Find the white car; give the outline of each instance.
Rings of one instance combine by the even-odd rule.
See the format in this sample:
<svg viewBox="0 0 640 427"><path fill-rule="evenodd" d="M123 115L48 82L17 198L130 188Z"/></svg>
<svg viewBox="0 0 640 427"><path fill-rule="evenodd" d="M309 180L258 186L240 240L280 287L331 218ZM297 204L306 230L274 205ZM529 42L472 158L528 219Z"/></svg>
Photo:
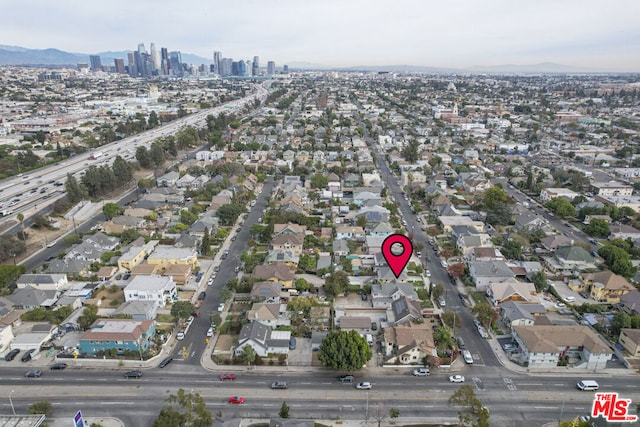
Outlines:
<svg viewBox="0 0 640 427"><path fill-rule="evenodd" d="M430 372L428 368L420 368L414 370L413 373L414 376L429 376L430 374Z"/></svg>
<svg viewBox="0 0 640 427"><path fill-rule="evenodd" d="M426 276L429 277L431 276L430 270L426 270Z"/></svg>
<svg viewBox="0 0 640 427"><path fill-rule="evenodd" d="M225 307L225 304L224 303L220 303L218 307L218 311L221 312L223 312Z"/></svg>
<svg viewBox="0 0 640 427"><path fill-rule="evenodd" d="M211 276L208 280L207 284L209 285L207 286L211 286L213 284L214 278L212 277Z"/></svg>
<svg viewBox="0 0 640 427"><path fill-rule="evenodd" d="M449 381L453 383L461 383L465 382L465 380L464 376L460 375L452 375L450 376L449 377Z"/></svg>
<svg viewBox="0 0 640 427"><path fill-rule="evenodd" d="M206 336L208 337L212 337L213 335L213 328L209 328L207 331L207 332Z"/></svg>
<svg viewBox="0 0 640 427"><path fill-rule="evenodd" d="M363 390L369 390L372 388L372 384L369 382L361 382L357 384L356 385L356 389Z"/></svg>

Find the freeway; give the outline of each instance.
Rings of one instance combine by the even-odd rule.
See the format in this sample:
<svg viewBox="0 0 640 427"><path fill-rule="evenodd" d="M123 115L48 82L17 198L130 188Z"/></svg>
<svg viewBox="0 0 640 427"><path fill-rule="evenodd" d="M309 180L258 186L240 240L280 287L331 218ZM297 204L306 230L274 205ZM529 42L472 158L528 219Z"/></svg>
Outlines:
<svg viewBox="0 0 640 427"><path fill-rule="evenodd" d="M37 211L37 203L42 203L47 199L56 200L64 195L64 191L62 185L66 180L67 175L73 175L77 178L81 178L84 169L92 165L98 166L111 164L117 156L121 156L126 160L134 159L136 147L144 146L148 148L155 139L175 133L185 126L204 126L207 115L214 115L229 111L224 107L231 106L238 109L257 99L264 100L269 91L261 85L254 85L255 91L244 98L231 101L225 104L181 118L143 133L104 145L93 151L73 156L52 165L12 177L0 181L0 211L10 211L0 219L0 223L4 222L13 214L22 213L27 217ZM90 158L98 151L102 154L96 159Z"/></svg>
<svg viewBox="0 0 640 427"><path fill-rule="evenodd" d="M397 407L403 417L454 419L458 409L447 404L448 398L460 385L448 382L446 372L436 372L428 377L413 377L408 370L403 375L394 372L372 377L362 373L355 373L356 381L372 381L373 389L368 392L356 390L353 384L341 384L332 372L326 370L318 371L312 377L306 372L267 373L258 371L238 372L236 381L219 381L216 375L191 366L187 361L175 361L163 369L156 368L145 370L141 379L124 379L121 370L85 369L68 369L64 371L44 371L42 378L22 378L23 370L16 368L3 368L0 372L0 404L2 412L9 411L8 395L13 389L12 400L18 412L25 411L29 404L37 400L50 400L56 413L73 413L78 409L91 416L117 416L124 419L127 425L145 426L150 425L159 412L163 399L180 388L200 393L205 399L208 409L214 413L220 409L225 416L262 417L275 417L283 400L292 407L292 415L299 417L332 418L338 413L341 419L365 419L368 401L370 418L376 405L383 404L386 408ZM549 376L530 377L522 374L506 374L498 368L470 366L463 369L467 382L473 385L479 398L491 411L492 425L511 426L533 426L562 417L566 419L588 413L593 397L593 392L579 392L574 385L580 378ZM616 391L637 403L640 399L640 387L635 378L613 378L599 377L598 381L603 391ZM246 405L233 406L227 403L228 398L234 394L246 398ZM269 385L274 381L287 381L288 390L270 390Z"/></svg>
<svg viewBox="0 0 640 427"><path fill-rule="evenodd" d="M250 238L250 227L257 222L262 215L275 185L273 178L269 176L256 200L256 204L249 210L248 215L236 239L228 248L228 257L220 262L220 268L212 285L207 287L205 300L199 309L201 316L195 319L184 340L179 342L174 350L173 357L177 359L184 359L187 364L198 365L206 346L206 333L211 324L209 314L222 314L217 311L220 302L219 295L222 288L232 279L236 277L235 268L241 266L240 258L243 251L247 249L247 243ZM205 283L214 271L208 271L203 274L201 283ZM184 353L188 354L186 359ZM220 249L225 250L226 246Z"/></svg>

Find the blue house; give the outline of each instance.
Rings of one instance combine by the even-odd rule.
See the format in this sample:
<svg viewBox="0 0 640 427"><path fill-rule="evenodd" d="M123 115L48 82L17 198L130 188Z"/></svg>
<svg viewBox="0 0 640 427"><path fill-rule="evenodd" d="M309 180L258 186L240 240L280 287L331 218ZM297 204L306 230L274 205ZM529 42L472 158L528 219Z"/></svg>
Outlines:
<svg viewBox="0 0 640 427"><path fill-rule="evenodd" d="M81 354L95 355L99 353L114 350L119 354L127 352L139 352L143 353L147 352L155 337L155 320L115 319L97 319L88 331L83 334L80 339L80 350Z"/></svg>

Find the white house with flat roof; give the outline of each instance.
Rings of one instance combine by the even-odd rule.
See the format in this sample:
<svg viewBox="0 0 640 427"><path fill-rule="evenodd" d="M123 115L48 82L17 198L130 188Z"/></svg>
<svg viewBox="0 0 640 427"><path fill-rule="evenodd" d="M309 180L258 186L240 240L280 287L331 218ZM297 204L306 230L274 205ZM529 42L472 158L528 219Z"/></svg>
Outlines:
<svg viewBox="0 0 640 427"><path fill-rule="evenodd" d="M178 300L176 285L171 276L161 276L153 275L147 276L141 275L136 277L124 288L125 301L152 301L156 302L158 306L162 307Z"/></svg>

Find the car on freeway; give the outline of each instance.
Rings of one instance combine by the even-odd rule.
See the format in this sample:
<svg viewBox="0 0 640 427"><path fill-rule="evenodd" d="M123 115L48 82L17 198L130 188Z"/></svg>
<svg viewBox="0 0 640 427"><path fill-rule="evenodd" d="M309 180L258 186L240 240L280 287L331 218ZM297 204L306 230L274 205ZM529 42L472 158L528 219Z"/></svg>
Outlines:
<svg viewBox="0 0 640 427"><path fill-rule="evenodd" d="M342 383L352 383L354 379L354 376L352 375L343 375L337 378Z"/></svg>
<svg viewBox="0 0 640 427"><path fill-rule="evenodd" d="M361 390L368 390L372 389L372 384L369 382L361 382L357 384L356 385L356 389Z"/></svg>
<svg viewBox="0 0 640 427"><path fill-rule="evenodd" d="M30 370L28 371L23 375L27 378L38 378L42 375L42 371L38 369L34 369L36 370Z"/></svg>
<svg viewBox="0 0 640 427"><path fill-rule="evenodd" d="M168 365L168 364L172 362L173 358L171 357L167 357L163 359L158 366L159 368L163 368Z"/></svg>
<svg viewBox="0 0 640 427"><path fill-rule="evenodd" d="M141 370L131 370L133 371L129 371L124 374L124 378L138 378L142 377L143 374Z"/></svg>
<svg viewBox="0 0 640 427"><path fill-rule="evenodd" d="M450 376L449 377L449 381L453 383L461 383L465 382L465 380L464 376L460 375L452 375Z"/></svg>
<svg viewBox="0 0 640 427"><path fill-rule="evenodd" d="M219 379L222 381L233 381L236 379L236 375L234 374L228 373L224 373L219 376Z"/></svg>
<svg viewBox="0 0 640 427"><path fill-rule="evenodd" d="M277 382L273 382L271 385L271 389L287 389L287 384L286 382L278 381Z"/></svg>
<svg viewBox="0 0 640 427"><path fill-rule="evenodd" d="M245 403L245 399L242 397L237 396L233 396L229 398L229 403L232 404L243 404Z"/></svg>
<svg viewBox="0 0 640 427"><path fill-rule="evenodd" d="M50 370L64 370L68 366L67 363L61 362L59 362L52 365L51 364Z"/></svg>

